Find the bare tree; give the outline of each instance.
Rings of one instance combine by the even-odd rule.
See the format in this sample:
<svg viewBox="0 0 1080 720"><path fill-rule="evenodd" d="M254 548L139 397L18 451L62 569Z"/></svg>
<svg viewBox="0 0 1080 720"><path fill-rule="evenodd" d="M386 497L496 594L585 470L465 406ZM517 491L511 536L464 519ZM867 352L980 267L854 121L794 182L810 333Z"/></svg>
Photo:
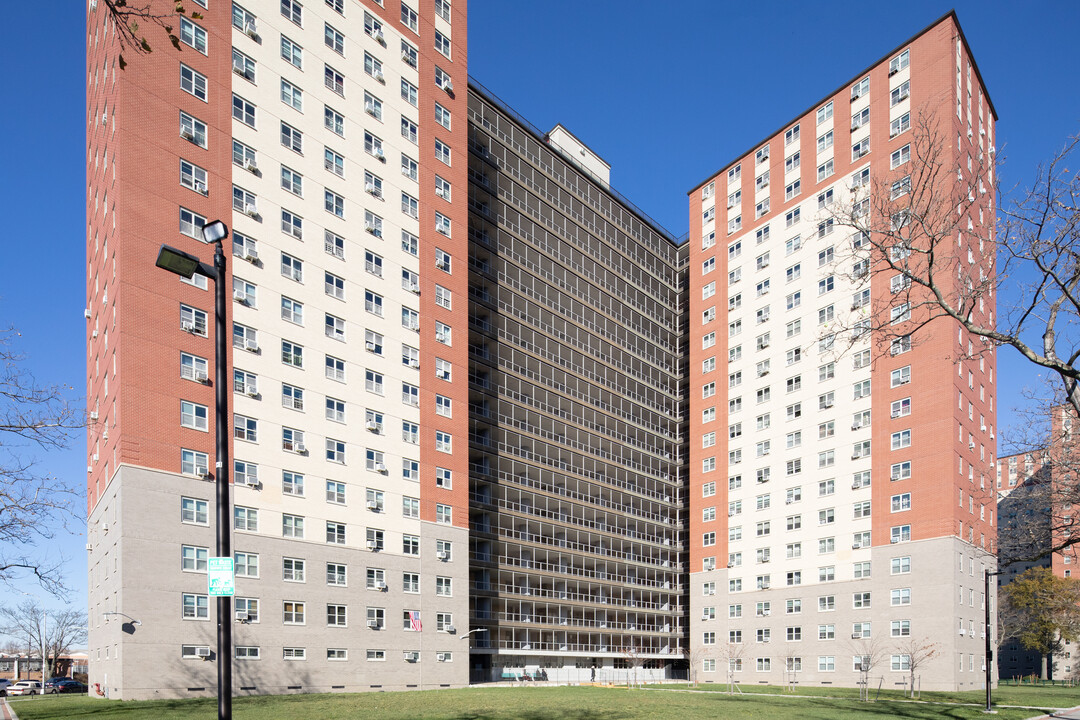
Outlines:
<svg viewBox="0 0 1080 720"><path fill-rule="evenodd" d="M181 51L180 38L174 31L174 24L185 16L193 20L203 19L199 12L187 13L182 2L170 0L151 0L129 4L128 0L103 0L104 8L119 37L121 49L129 49L141 54L152 53L152 46L143 32L143 24L153 26L165 34L170 43L176 50ZM126 68L127 63L121 51L118 57L118 63L121 70Z"/></svg>
<svg viewBox="0 0 1080 720"><path fill-rule="evenodd" d="M70 387L40 385L24 366L25 360L11 346L19 333L9 330L0 334L0 582L9 582L21 573L32 573L46 590L54 594L63 592L61 568L63 557L37 553L38 544L52 539L63 522L72 517L72 503L76 493L61 479L40 471L35 460L24 455L28 448L47 451L67 449L76 430L85 426L84 413L69 401Z"/></svg>
<svg viewBox="0 0 1080 720"><path fill-rule="evenodd" d="M623 650L622 654L629 671L627 676L628 682L628 686L632 688L638 686L638 669L644 665L645 659L640 652L635 646L631 645Z"/></svg>
<svg viewBox="0 0 1080 720"><path fill-rule="evenodd" d="M700 664L706 659L709 653L709 648L702 646L697 646L694 650L684 649L683 653L687 660L689 666L688 671L688 685L695 687L698 685L698 673Z"/></svg>
<svg viewBox="0 0 1080 720"><path fill-rule="evenodd" d="M45 677L54 676L58 658L71 650L73 646L84 643L86 639L87 616L85 612L69 609L53 612L46 610L34 600L28 599L17 606L0 608L0 618L3 618L7 634L14 638L26 638L28 645L39 653L44 650L44 659Z"/></svg>
<svg viewBox="0 0 1080 720"><path fill-rule="evenodd" d="M879 636L863 637L857 637L853 636L848 646L853 658L857 658L857 669L860 673L860 699L864 701L870 701L870 676L873 669L881 664L888 652Z"/></svg>
<svg viewBox="0 0 1080 720"><path fill-rule="evenodd" d="M908 657L908 664L910 684L910 697L915 697L915 680L917 670L940 653L940 643L930 641L929 638L916 639L913 635L899 642L896 648L899 655Z"/></svg>
<svg viewBox="0 0 1080 720"><path fill-rule="evenodd" d="M908 144L895 152L890 173L875 178L858 173L851 179L850 196L827 204L820 232L830 232L835 224L848 230L852 242L836 259L851 262L843 272L867 291L854 297L852 314L844 313L822 339L843 342L871 333L880 351L901 352L938 328L939 320L950 319L961 325L971 340L959 343L957 355L968 357L1007 345L1060 380L1067 401L1080 413L1080 371L1076 366L1080 351L1080 173L1067 167L1069 158L1080 142L1080 136L1071 138L1049 163L1037 169L1032 186L1008 197L999 223L995 223L996 165L993 145L987 144L981 126L978 137L959 138L948 119L915 112ZM870 278L884 280L873 284L877 294L872 296Z"/></svg>
<svg viewBox="0 0 1080 720"><path fill-rule="evenodd" d="M717 661L723 665L723 669L727 677L729 694L733 694L736 688L735 677L735 672L741 668L745 651L745 646L740 642L736 643L731 642L724 644L719 644L716 648L716 655Z"/></svg>

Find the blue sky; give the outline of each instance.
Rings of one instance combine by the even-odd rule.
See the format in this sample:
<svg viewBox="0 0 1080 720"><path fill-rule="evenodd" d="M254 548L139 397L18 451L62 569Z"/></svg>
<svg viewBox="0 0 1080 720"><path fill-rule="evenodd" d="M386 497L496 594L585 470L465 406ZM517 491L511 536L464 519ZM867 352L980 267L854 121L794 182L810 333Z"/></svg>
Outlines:
<svg viewBox="0 0 1080 720"><path fill-rule="evenodd" d="M1000 116L996 138L1008 162L1001 176L1005 186L1026 182L1037 163L1051 156L1068 135L1080 132L1080 79L1075 68L1075 35L1080 26L1080 2L1016 2L993 0L950 4L920 0L901 2L643 2L636 0L548 0L541 2L470 0L470 74L543 131L561 122L612 165L613 186L678 236L688 228L686 191L954 6ZM38 2L6 2L2 49L9 98L15 102L0 121L5 142L0 194L7 209L6 270L0 280L0 324L21 330L20 347L40 382L72 384L78 397L84 393L85 52L83 3L67 0L44 22ZM1002 350L999 357L1001 428L1007 429L1019 386L1035 382L1036 373L1014 351ZM85 484L85 446L81 437L69 452L41 455L43 466L79 488ZM85 603L84 538L72 535L50 550L67 554L74 603ZM22 599L0 588L0 604Z"/></svg>

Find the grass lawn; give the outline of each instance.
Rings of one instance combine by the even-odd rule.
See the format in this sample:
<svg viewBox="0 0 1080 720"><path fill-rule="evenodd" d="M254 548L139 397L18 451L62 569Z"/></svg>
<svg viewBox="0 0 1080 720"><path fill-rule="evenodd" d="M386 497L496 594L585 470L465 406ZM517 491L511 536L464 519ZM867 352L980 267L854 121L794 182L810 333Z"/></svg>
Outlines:
<svg viewBox="0 0 1080 720"><path fill-rule="evenodd" d="M1068 708L1080 706L1080 686L1071 687L1044 685L1037 686L1025 685L1002 685L992 691L992 700L995 707L999 705L1014 705L1041 708ZM954 692L937 692L923 691L920 697L922 701L945 703L968 703L985 705L985 690ZM855 688L820 686L799 686L794 694L798 696L844 698L858 698L859 690ZM787 694L783 687L777 686L743 684L739 686L744 693ZM879 694L876 688L871 687L871 697L883 700L900 700L905 698L903 690L894 688L883 688ZM696 689L709 692L727 692L727 684L700 684ZM669 688L686 686L656 685L651 688Z"/></svg>
<svg viewBox="0 0 1080 720"><path fill-rule="evenodd" d="M843 720L849 718L963 719L985 717L977 706L959 706L955 701L980 702L975 693L956 693L952 704L913 703L888 700L860 704L857 700L812 697L807 687L796 696L728 696L715 686L706 692L685 692L685 686L674 685L667 690L633 690L587 687L475 688L418 692L339 694L246 697L234 699L235 720L290 720L299 719L342 720L368 717L383 720L671 720L700 720L793 717L815 720ZM211 720L216 717L216 699L127 702L70 696L50 696L14 700L11 705L22 720L74 720L93 717L108 720ZM1059 688L1005 688L994 699L1011 704L1015 699L1045 708L1079 704L1080 690ZM1040 714L1032 709L999 709L1000 720L1018 720ZM1015 698L1005 690L1019 691Z"/></svg>

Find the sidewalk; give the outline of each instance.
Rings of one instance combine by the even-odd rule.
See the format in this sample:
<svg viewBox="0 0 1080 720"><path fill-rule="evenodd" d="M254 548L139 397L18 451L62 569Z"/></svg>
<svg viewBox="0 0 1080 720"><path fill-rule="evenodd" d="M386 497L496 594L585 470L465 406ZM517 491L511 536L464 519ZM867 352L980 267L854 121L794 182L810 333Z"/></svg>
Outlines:
<svg viewBox="0 0 1080 720"><path fill-rule="evenodd" d="M4 698L0 698L0 720L18 720L18 716L16 714L10 707L6 697Z"/></svg>

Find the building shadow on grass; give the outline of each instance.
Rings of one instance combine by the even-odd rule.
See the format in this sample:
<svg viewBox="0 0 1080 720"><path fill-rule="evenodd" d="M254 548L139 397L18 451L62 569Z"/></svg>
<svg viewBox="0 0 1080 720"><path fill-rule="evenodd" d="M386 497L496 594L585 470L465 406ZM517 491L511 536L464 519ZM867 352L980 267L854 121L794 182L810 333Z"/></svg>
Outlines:
<svg viewBox="0 0 1080 720"><path fill-rule="evenodd" d="M553 708L540 710L525 711L514 714L515 720L619 720L630 717L631 713L613 710L598 711L575 708ZM504 712L498 711L492 714L484 713L462 713L454 717L453 720L504 720L507 716Z"/></svg>

